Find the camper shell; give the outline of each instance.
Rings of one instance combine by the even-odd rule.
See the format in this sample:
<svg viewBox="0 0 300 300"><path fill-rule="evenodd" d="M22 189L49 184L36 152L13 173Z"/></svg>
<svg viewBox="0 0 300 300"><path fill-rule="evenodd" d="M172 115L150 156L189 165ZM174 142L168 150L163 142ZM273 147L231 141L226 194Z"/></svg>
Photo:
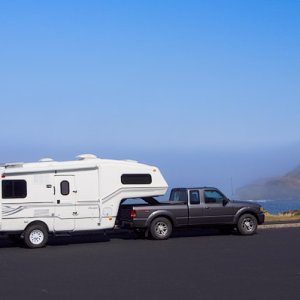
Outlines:
<svg viewBox="0 0 300 300"><path fill-rule="evenodd" d="M44 159L34 163L13 163L5 164L0 167L1 187L0 232L12 235L20 235L28 246L33 248L43 246L47 243L39 235L43 235L47 238L49 233L72 232L87 230L109 229L114 227L120 204L123 199L158 196L166 193L168 185L157 167L144 164L129 160L118 160L100 159L93 155L79 155L77 160L60 162L49 159ZM36 227L42 227L43 231L30 229Z"/></svg>

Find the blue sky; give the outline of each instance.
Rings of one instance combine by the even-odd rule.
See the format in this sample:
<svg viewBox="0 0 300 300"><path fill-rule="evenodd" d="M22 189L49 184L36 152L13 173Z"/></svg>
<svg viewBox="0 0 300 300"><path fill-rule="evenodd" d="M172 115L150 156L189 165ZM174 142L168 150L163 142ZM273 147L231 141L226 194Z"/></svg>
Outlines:
<svg viewBox="0 0 300 300"><path fill-rule="evenodd" d="M279 175L300 164L300 137L299 133L300 99L300 1L84 1L0 1L0 66L1 140L0 161L34 161L49 156L59 160L73 158L80 153L94 153L101 157L121 159L130 158L159 166L170 185L216 185L231 193L231 180L235 188L257 178Z"/></svg>

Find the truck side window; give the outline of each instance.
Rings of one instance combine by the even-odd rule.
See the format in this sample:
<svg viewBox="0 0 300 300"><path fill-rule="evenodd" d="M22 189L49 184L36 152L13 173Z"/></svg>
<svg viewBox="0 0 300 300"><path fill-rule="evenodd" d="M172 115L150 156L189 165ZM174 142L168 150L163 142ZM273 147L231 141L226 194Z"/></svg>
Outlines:
<svg viewBox="0 0 300 300"><path fill-rule="evenodd" d="M222 194L217 191L205 191L204 194L205 199L205 203L215 204L222 203L223 203L224 197Z"/></svg>
<svg viewBox="0 0 300 300"><path fill-rule="evenodd" d="M70 190L69 186L69 182L65 180L61 182L60 185L61 190L61 194L65 196L68 195L69 195Z"/></svg>
<svg viewBox="0 0 300 300"><path fill-rule="evenodd" d="M27 196L27 184L25 180L3 180L2 183L2 197L3 199L18 198L26 198Z"/></svg>
<svg viewBox="0 0 300 300"><path fill-rule="evenodd" d="M200 200L199 191L197 190L192 190L189 192L190 198L190 203L191 205L196 204L200 204Z"/></svg>
<svg viewBox="0 0 300 300"><path fill-rule="evenodd" d="M182 202L187 203L187 191L185 190L172 190L169 201L172 202Z"/></svg>

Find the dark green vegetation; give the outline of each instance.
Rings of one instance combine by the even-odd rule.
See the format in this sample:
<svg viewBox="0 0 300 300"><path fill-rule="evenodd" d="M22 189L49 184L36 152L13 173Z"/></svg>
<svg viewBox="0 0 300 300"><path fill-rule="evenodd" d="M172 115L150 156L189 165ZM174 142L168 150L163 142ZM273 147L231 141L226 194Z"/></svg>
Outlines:
<svg viewBox="0 0 300 300"><path fill-rule="evenodd" d="M261 200L265 199L272 200L296 200L300 199L300 167L297 168L283 176L266 179L259 181L253 183L245 186L237 190L237 194L240 199L245 200Z"/></svg>

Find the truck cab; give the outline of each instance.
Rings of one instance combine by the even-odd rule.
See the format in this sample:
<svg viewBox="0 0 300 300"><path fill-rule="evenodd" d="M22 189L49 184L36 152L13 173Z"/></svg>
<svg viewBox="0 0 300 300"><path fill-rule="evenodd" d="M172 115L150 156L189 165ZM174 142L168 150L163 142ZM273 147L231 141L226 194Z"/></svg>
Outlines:
<svg viewBox="0 0 300 300"><path fill-rule="evenodd" d="M180 202L184 203L188 205L189 219L188 225L207 224L229 223L233 222L235 212L234 207L230 201L222 192L215 188L176 188L172 189L169 200L171 203Z"/></svg>

